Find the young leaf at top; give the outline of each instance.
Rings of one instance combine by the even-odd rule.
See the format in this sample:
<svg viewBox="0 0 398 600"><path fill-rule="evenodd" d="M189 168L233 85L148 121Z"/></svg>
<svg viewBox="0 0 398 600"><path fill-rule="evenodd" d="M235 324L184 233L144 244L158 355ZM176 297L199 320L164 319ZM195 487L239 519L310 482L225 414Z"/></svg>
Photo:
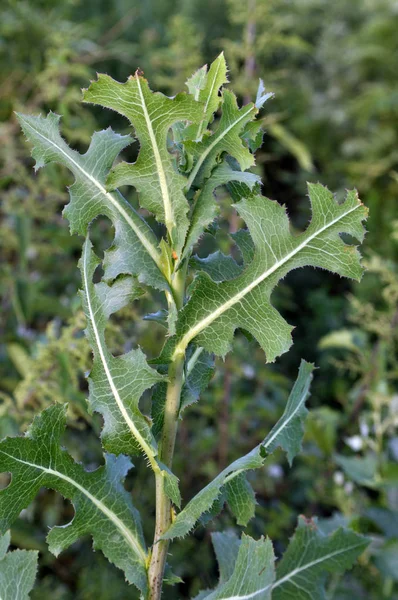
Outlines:
<svg viewBox="0 0 398 600"><path fill-rule="evenodd" d="M53 489L72 501L75 511L74 519L67 526L53 527L47 537L50 551L57 555L84 535L91 534L93 541L94 549L100 549L111 563L123 570L128 581L135 584L144 594L147 589L146 565L147 555L138 513L132 504L131 495L124 490L123 479L132 466L131 462L125 457L106 456L106 464L94 471L88 472L60 447L60 439L64 431L66 422L66 405L53 405L36 417L27 433L24 437L7 438L0 443L0 472L11 472L12 480L8 487L0 491L0 532L5 532L15 520L23 509L27 508L42 487Z"/></svg>
<svg viewBox="0 0 398 600"><path fill-rule="evenodd" d="M312 210L312 219L305 232L292 236L285 208L278 203L258 195L242 200L237 206L240 215L245 219L254 242L255 250L254 258L241 275L232 280L216 284L206 273L199 273L192 286L192 297L180 312L176 327L176 334L167 343L158 362L164 362L183 352L189 343L193 340L208 351L223 356L229 351L235 329L240 328L248 331L258 340L266 355L267 361L271 362L291 346L291 328L270 303L270 296L277 283L290 271L299 267L310 266L323 268L341 275L359 280L363 271L360 262L360 255L355 246L346 245L340 237L340 233L346 233L362 241L364 236L363 220L367 218L367 210L359 200L355 191L349 191L343 204L338 204L331 193L320 184L308 184Z"/></svg>
<svg viewBox="0 0 398 600"><path fill-rule="evenodd" d="M239 109L235 95L230 90L224 90L222 97L222 116L215 131L206 133L201 142L186 141L185 146L186 151L193 155L196 161L186 184L186 190L190 188L195 181L198 186L209 177L219 157L224 152L236 159L242 171L244 171L255 164L254 157L242 140L241 135L246 125L255 118L258 113L258 108L251 103Z"/></svg>
<svg viewBox="0 0 398 600"><path fill-rule="evenodd" d="M276 570L276 581L272 587L272 600L289 600L293 597L297 600L320 600L326 598L324 586L325 577L328 573L339 574L352 567L357 558L369 544L370 540L348 529L339 528L329 536L325 535L317 528L316 521L307 521L304 517L300 517L296 531Z"/></svg>
<svg viewBox="0 0 398 600"><path fill-rule="evenodd" d="M30 591L32 590L36 576L37 569L38 555L37 551L16 550L12 552L6 552L10 543L10 533L8 530L0 539L0 596L1 600L28 600Z"/></svg>
<svg viewBox="0 0 398 600"><path fill-rule="evenodd" d="M227 467L192 499L180 513L176 516L175 520L164 536L165 540L184 536L192 529L203 514L210 510L222 491L225 485L231 482L242 473L249 470L260 468L265 464L266 456L280 446L287 454L290 461L293 457L295 452L299 449L303 434L303 421L306 415L305 402L309 395L309 390L314 366L306 361L302 361L300 366L299 373L288 400L284 413L275 426L267 436L264 441L257 445L251 452L236 460Z"/></svg>
<svg viewBox="0 0 398 600"><path fill-rule="evenodd" d="M33 145L32 156L36 161L35 170L51 162L58 162L71 170L75 178L74 184L69 188L70 200L63 213L69 220L71 232L86 236L89 223L100 215L108 216L115 228L115 238L111 248L105 252L104 264L105 278L110 279L117 277L121 273L128 273L138 276L140 281L161 290L168 289L168 283L161 270L161 260L157 239L148 225L129 204L118 191L110 193L105 188L105 181L111 166L118 155L133 139L129 136L122 136L109 129L94 133L89 149L82 155L71 149L61 137L59 127L60 117L52 112L46 117L36 116L16 115L28 140Z"/></svg>
<svg viewBox="0 0 398 600"><path fill-rule="evenodd" d="M227 72L227 67L223 51L212 63L207 73L207 65L196 71L186 84L190 92L197 101L201 102L203 106L202 113L202 118L198 125L193 125L189 126L189 139L196 141L200 141L208 125L212 120L214 114L218 109L221 99L219 91L223 84L228 83Z"/></svg>
<svg viewBox="0 0 398 600"><path fill-rule="evenodd" d="M106 75L99 75L98 80L92 83L88 89L84 91L84 101L102 105L118 112L130 120L140 144L139 156L134 164L124 162L117 165L111 172L107 181L107 188L114 189L122 185L132 185L137 189L141 206L154 213L157 219L165 224L172 240L174 250L179 254L182 248L189 222L187 218L188 204L183 192L185 178L177 172L167 146L168 133L173 124L180 121L197 122L202 118L203 112L202 105L183 92L172 99L160 93L153 93L141 73L138 71L123 84Z"/></svg>

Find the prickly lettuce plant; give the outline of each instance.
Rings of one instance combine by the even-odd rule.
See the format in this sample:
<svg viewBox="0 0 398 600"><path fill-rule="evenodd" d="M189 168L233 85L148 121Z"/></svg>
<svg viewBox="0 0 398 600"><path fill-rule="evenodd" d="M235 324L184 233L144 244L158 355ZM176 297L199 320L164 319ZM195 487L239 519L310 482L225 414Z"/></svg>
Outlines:
<svg viewBox="0 0 398 600"><path fill-rule="evenodd" d="M25 437L7 438L0 445L0 470L12 474L11 484L0 492L0 526L4 533L43 486L56 490L73 503L75 516L69 525L52 528L47 539L51 551L56 555L83 535L90 534L94 545L138 588L140 599L160 599L170 541L187 534L196 526L216 516L227 502L239 525L246 525L255 512L255 496L246 477L247 471L263 467L269 454L279 447L284 450L290 463L300 449L313 366L303 360L282 417L256 448L230 465L182 507L178 476L172 469L178 422L191 403L197 401L213 375L215 355L223 357L230 351L236 329L243 329L258 341L269 363L291 347L291 327L271 304L271 293L280 280L293 269L309 266L322 268L358 280L361 276L360 256L355 246L344 243L341 233L362 241L367 211L352 190L340 204L320 183L307 186L313 215L305 232L293 232L284 206L261 195L261 179L249 170L255 164L254 153L261 143L261 122L256 118L269 96L261 82L255 102L239 107L235 95L227 88L227 69L223 54L209 67L200 68L187 82L188 91L171 98L153 92L139 70L123 84L103 74L84 91L84 101L112 109L127 118L140 145L136 162L114 161L134 139L108 130L95 133L85 155L72 150L60 135L60 117L51 113L46 117L17 115L39 168L56 161L71 170L75 179L65 211L72 232L85 237L80 264L82 278L81 299L87 322L86 334L94 355L89 380L89 409L104 418L101 439L105 454L104 465L90 473L60 446L66 422L66 406L55 404L36 417ZM213 544L219 565L220 579L215 589L202 592L197 598L275 600L324 598L325 576L348 569L368 543L352 531L340 529L328 536L312 521L302 518L284 556L276 562L272 542L266 537L256 540L244 535L241 540L230 533L213 535ZM151 289L164 295L168 310L148 316L167 326L166 342L158 358L149 362L140 347L115 357L108 347L105 332L110 316ZM123 484L134 455L141 455L156 481L156 518L154 538L150 545L145 541L139 514ZM194 255L203 233L214 232L219 211L215 192L221 185L227 190L245 227L233 235L234 256L216 252L203 259ZM90 223L102 214L110 219L115 229L114 241L101 262L90 242ZM122 186L134 186L144 215L151 213L160 224L161 240L141 213L133 208L117 189ZM142 414L139 402L145 391L152 390L152 414ZM103 278L96 284L94 274L101 263Z"/></svg>

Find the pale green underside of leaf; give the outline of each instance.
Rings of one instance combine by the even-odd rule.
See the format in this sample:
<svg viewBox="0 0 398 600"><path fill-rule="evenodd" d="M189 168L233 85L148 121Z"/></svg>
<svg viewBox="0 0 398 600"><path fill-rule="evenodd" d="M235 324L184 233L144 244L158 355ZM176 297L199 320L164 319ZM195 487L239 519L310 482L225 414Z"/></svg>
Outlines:
<svg viewBox="0 0 398 600"><path fill-rule="evenodd" d="M240 328L248 331L258 340L266 355L267 361L271 362L291 346L291 328L271 304L270 299L273 289L288 272L299 267L309 266L323 268L343 276L360 280L363 270L360 263L360 255L356 247L344 243L339 234L346 233L361 241L364 236L363 220L367 218L367 210L358 199L355 191L349 191L343 204L338 204L331 193L320 184L308 184L312 210L312 220L304 233L292 235L288 218L284 207L273 201L257 195L243 200L237 205L237 209L248 225L255 247L254 258L241 275L234 279L218 284L204 273L199 273L192 287L192 297L180 312L176 327L176 335L168 341L159 360L165 362L183 351L192 340L210 352L223 356L229 351L235 329Z"/></svg>
<svg viewBox="0 0 398 600"><path fill-rule="evenodd" d="M64 216L69 219L71 232L86 235L89 224L100 215L107 216L113 223L115 230L115 238L113 244L105 253L104 263L105 279L116 278L120 273L127 273L138 276L140 281L161 290L168 289L168 283L160 268L160 256L157 239L147 224L121 195L118 191L111 193L105 189L105 180L116 157L133 139L129 136L122 136L109 129L94 133L88 151L82 155L71 149L61 137L59 129L60 116L50 112L48 117L17 115L22 128L28 140L33 145L32 156L36 161L35 170L51 162L57 162L67 167L74 174L75 182L69 189L70 195L70 202L64 210Z"/></svg>
<svg viewBox="0 0 398 600"><path fill-rule="evenodd" d="M152 212L160 222L164 222L172 238L174 250L179 254L182 248L188 226L187 212L189 207L183 191L185 184L185 178L177 172L167 147L167 135L173 124L181 121L198 122L202 117L203 112L202 105L187 94L182 93L171 99L160 93L152 93L146 80L136 72L135 76L129 78L125 84L117 82L107 75L99 75L97 80L90 85L89 89L84 91L84 101L102 105L114 110L128 118L134 128L141 147L135 164L121 163L115 167L108 178L107 185L111 189L124 185L132 185L137 189L141 206Z"/></svg>
<svg viewBox="0 0 398 600"><path fill-rule="evenodd" d="M262 443L257 446L242 458L236 460L223 470L219 475L197 494L177 516L174 522L164 536L165 540L184 536L192 529L203 514L210 510L222 491L223 487L245 471L260 468L264 465L267 454L280 447L286 452L290 460L299 449L303 434L303 421L306 415L305 402L309 394L309 389L312 378L313 365L302 360L300 367L298 377L289 397L285 410L281 418ZM239 487L233 490L235 495L234 502L242 506L247 503L247 490L243 489L242 494L242 502L239 496ZM243 522L249 515L245 514L242 507L242 512L238 514ZM246 510L251 511L251 505Z"/></svg>
<svg viewBox="0 0 398 600"><path fill-rule="evenodd" d="M32 550L28 551L19 549L12 552L7 552L10 541L10 533L6 532L0 539L0 596L1 600L28 600L29 594L33 587L36 576L38 559L38 552Z"/></svg>
<svg viewBox="0 0 398 600"><path fill-rule="evenodd" d="M132 504L130 495L124 490L123 481L132 464L126 457L107 455L105 465L89 473L80 465L74 462L70 455L60 447L60 439L64 431L66 422L66 405L53 405L37 416L25 437L7 438L0 443L0 472L11 472L12 480L8 487L0 491L0 532L5 532L17 518L22 510L29 505L42 487L53 489L72 501L75 511L74 519L66 526L52 528L47 538L50 551L57 555L87 533L92 536L94 549L101 549L108 560L124 571L127 579L145 593L147 588L146 561L147 557L139 515Z"/></svg>
<svg viewBox="0 0 398 600"><path fill-rule="evenodd" d="M327 536L321 533L314 521L300 517L296 531L283 557L277 564L276 573L274 566L275 559L271 542L267 539L262 538L256 542L250 537L243 535L241 541L232 533L218 533L211 535L219 566L220 582L214 591L201 592L194 600L214 600L218 599L231 600L296 600L325 600L325 575L330 574L339 574L352 567L355 561L369 543L367 539L350 530L341 528Z"/></svg>

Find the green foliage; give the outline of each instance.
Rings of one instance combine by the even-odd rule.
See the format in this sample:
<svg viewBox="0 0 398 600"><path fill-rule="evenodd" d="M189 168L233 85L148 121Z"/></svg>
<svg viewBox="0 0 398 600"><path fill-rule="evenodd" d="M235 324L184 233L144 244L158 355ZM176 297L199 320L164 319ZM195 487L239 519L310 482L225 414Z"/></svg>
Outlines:
<svg viewBox="0 0 398 600"><path fill-rule="evenodd" d="M80 266L82 278L81 296L93 361L89 379L89 410L103 415L102 442L106 464L89 473L59 446L66 422L66 406L54 405L40 414L23 438L11 437L0 443L1 470L12 474L12 481L0 494L4 529L8 528L23 508L27 507L41 486L56 490L72 501L76 515L67 527L53 527L48 536L49 550L56 555L88 532L95 545L139 589L142 599L159 600L163 582L173 584L181 581L165 567L169 540L186 535L197 522L219 514L225 499L239 525L246 525L255 515L255 496L245 473L263 467L278 446L286 452L289 464L300 449L313 366L304 360L282 416L261 443L225 468L174 517L174 510L182 504L177 477L171 472L178 421L206 388L213 373L213 354L224 355L229 351L235 330L240 327L257 339L269 362L290 347L290 328L270 302L272 290L289 271L306 266L320 267L357 280L363 275L358 251L340 238L342 232L362 241L367 211L352 191L341 204L320 184L309 184L313 218L304 233L292 235L285 208L259 194L259 177L245 171L254 165L254 151L258 148L260 126L254 121L269 96L260 81L256 103L239 108L235 95L222 87L226 80L226 65L222 53L210 67L200 69L187 83L190 94L179 94L172 99L152 91L139 70L124 85L103 74L84 93L84 100L110 108L128 118L141 145L136 162L112 164L132 140L109 129L95 133L85 155L72 150L60 136L58 115L51 113L46 117L17 116L32 147L37 169L51 162L59 162L71 170L75 178L65 212L73 232L86 235ZM222 580L216 590L200 598L287 597L291 585L300 587L304 598L320 597L324 571L342 572L369 543L352 532L340 530L325 540L302 521L275 574L272 542L268 539L256 540L244 535L227 567L222 551L223 542L216 538ZM106 331L110 317L144 296L144 285L164 292L169 311L150 314L149 321L168 327L164 349L150 367L140 347L115 356L109 348ZM224 184L247 227L230 239L240 248L243 264L234 262L233 256L214 252L207 260L191 258L202 235L218 215L214 190ZM156 522L153 548L147 552L140 517L122 484L132 465L127 456L143 452L156 478ZM101 214L109 218L114 227L114 241L101 262L90 239L90 223ZM162 236L117 192L120 185L134 186L140 205L166 227ZM154 386L151 417L145 416L139 405L142 396ZM95 283L98 268L103 263L102 281ZM221 119L213 126L214 113L220 107ZM306 572L306 587L297 583ZM189 286L192 265L194 280ZM224 277L225 262L230 268Z"/></svg>
<svg viewBox="0 0 398 600"><path fill-rule="evenodd" d="M268 454L274 451L279 446L283 448L287 454L290 463L299 450L303 433L302 421L306 413L305 402L309 394L309 389L312 376L313 365L302 361L298 377L290 396L283 415L262 443L246 455L225 468L215 479L199 492L177 516L175 521L164 536L169 539L186 535L196 523L203 513L211 510L213 505L217 503L217 499L224 488L229 487L246 471L263 467ZM254 501L254 497L248 499L244 487L240 486L234 490L234 496L241 496L242 504L251 506ZM248 520L243 519L246 525ZM230 497L227 502L231 504Z"/></svg>
<svg viewBox="0 0 398 600"><path fill-rule="evenodd" d="M6 552L10 543L10 532L6 532L0 539L0 595L3 600L25 600L29 597L29 593L33 587L36 576L38 556L36 551L17 550L13 552Z"/></svg>
<svg viewBox="0 0 398 600"><path fill-rule="evenodd" d="M91 469L102 463L99 439L103 424L100 414L87 414L87 375L91 366L90 349L82 331L85 325L77 294L81 237L70 236L59 214L68 197L64 187L72 183L68 169L51 164L31 176L31 161L12 111L45 115L49 110L62 115L62 137L83 155L95 130L108 127L127 135L129 123L120 116L81 103L81 89L101 71L123 82L139 65L152 87L174 96L197 67L226 49L229 74L240 105L255 100L259 76L276 95L263 114L246 126L241 138L252 148L262 140L261 124L267 131L253 170L263 183L263 195L285 202L294 230L304 231L309 214L305 180L324 182L342 199L345 189L355 187L372 214L364 250L369 259L369 247L377 248L379 265L394 273L397 258L396 231L396 44L397 14L394 0L277 2L192 0L182 3L160 0L143 3L42 0L35 2L4 0L0 10L0 139L0 254L1 335L0 358L0 436L15 435L24 430L35 414L53 402L69 402L68 425L63 441L75 458ZM187 348L187 359L203 358L203 376L189 377L184 393L190 404L179 424L179 440L173 470L182 477L180 483L184 505L224 469L259 443L282 414L301 356L320 366L312 383L311 406L301 453L289 470L282 452L270 453L263 468L248 472L246 479L256 491L256 513L245 531L256 539L265 534L273 538L276 554L281 556L299 514L323 516L321 529L342 524L371 536L372 546L349 573L328 577L325 593L334 600L397 600L397 583L392 579L396 533L392 527L396 513L396 379L395 304L384 297L384 278L369 272L359 286L320 270L302 269L291 272L273 291L272 304L295 329L292 350L269 366L255 340L238 330L225 361L215 359L193 344ZM92 554L87 536L57 558L48 554L42 535L50 525L68 523L73 515L71 505L53 492L43 490L12 528L13 545L41 550L39 577L32 595L36 598L106 598L109 588L115 598L136 597L137 592L123 582L123 574L98 553ZM200 236L190 263L190 279L200 269L219 282L239 276L245 266L234 240L243 248L242 233L234 234L244 223L231 206L234 185L216 187L208 202L210 223ZM116 357L139 346L150 359L158 355L166 332L159 321L143 321L142 316L159 311L167 324L168 310L160 294L146 294L111 316L105 330L106 345ZM163 591L164 600L191 597L217 580L209 538L200 526L193 535L173 544L170 560L184 583ZM141 512L147 541L152 536L153 488L143 460L139 456L125 483ZM158 397L158 421L147 390L139 400L140 413L153 416L153 434L159 446L166 382L153 387L152 402ZM94 250L100 259L115 236L109 219L98 217L89 229ZM362 486L336 463L336 456L360 462L369 455L373 458L373 476ZM191 173L192 161L181 144L185 124L176 123L167 141L183 175ZM124 188L123 197L149 222L159 240L165 229L140 208L134 188ZM232 502L209 527L222 531L236 527L232 514L234 493L221 496ZM318 339L332 332L347 332L340 346L319 349ZM138 153L138 143L123 149L122 159L133 163ZM191 209L201 191L195 183L187 196ZM244 257L247 265L253 259L249 235ZM0 488L8 484L8 476L0 475ZM216 131L219 114L209 128Z"/></svg>
<svg viewBox="0 0 398 600"><path fill-rule="evenodd" d="M61 436L65 428L65 406L54 406L47 409L36 418L24 438L8 438L1 443L0 453L1 469L12 474L12 483L0 494L1 510L1 529L7 529L23 509L27 507L42 486L55 489L73 502L76 513L72 523L65 527L56 527L51 530L47 538L51 552L57 555L81 536L90 533L93 538L95 547L101 549L109 560L125 571L126 578L137 585L141 590L146 591L146 578L145 571L146 553L139 516L122 484L122 480L132 466L129 460L122 456L118 459L110 455L106 458L106 465L93 472L88 472L71 458L59 445Z"/></svg>

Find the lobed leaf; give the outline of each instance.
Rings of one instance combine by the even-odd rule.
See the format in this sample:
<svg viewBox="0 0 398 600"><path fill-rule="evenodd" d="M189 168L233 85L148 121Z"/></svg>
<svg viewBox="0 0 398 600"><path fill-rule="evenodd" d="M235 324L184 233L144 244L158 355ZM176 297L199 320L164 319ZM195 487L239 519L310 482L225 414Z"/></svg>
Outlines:
<svg viewBox="0 0 398 600"><path fill-rule="evenodd" d="M214 113L218 110L221 100L219 91L223 84L228 82L227 73L227 67L223 51L212 63L207 73L207 65L198 70L187 82L187 86L191 95L198 101L202 103L202 117L198 125L193 125L190 127L191 131L191 140L200 141L204 132L213 118Z"/></svg>
<svg viewBox="0 0 398 600"><path fill-rule="evenodd" d="M6 552L10 543L10 533L8 530L0 539L0 596L1 600L27 600L34 584L36 576L38 559L38 551L16 550L12 552Z"/></svg>
<svg viewBox="0 0 398 600"><path fill-rule="evenodd" d="M93 367L89 376L90 387L89 404L92 411L100 412L104 419L102 439L105 450L117 455L123 453L130 455L142 451L152 463L157 453L156 443L152 436L148 420L139 410L139 399L145 391L164 378L148 365L144 354L139 348L121 356L114 357L107 347L105 339L105 329L109 317L134 299L140 296L142 291L131 277L120 278L111 285L101 282L94 285L93 280L94 272L100 261L93 251L91 241L87 238L84 244L80 265L83 287L81 294L84 311L87 321L86 333L94 355Z"/></svg>
<svg viewBox="0 0 398 600"><path fill-rule="evenodd" d="M230 90L223 90L222 101L222 113L221 118L215 131L206 133L200 142L186 141L185 146L186 151L193 155L196 161L187 181L186 190L190 188L195 181L198 187L209 177L218 159L224 152L236 159L243 172L255 164L254 158L248 147L243 142L241 135L246 125L256 117L258 110L255 105L251 103L240 109L237 104L236 96Z"/></svg>
<svg viewBox="0 0 398 600"><path fill-rule="evenodd" d="M57 555L87 533L92 536L94 549L101 549L108 560L124 571L127 580L135 585L145 594L147 587L146 561L147 557L139 515L123 485L123 479L133 465L125 456L106 455L105 465L89 473L60 447L60 440L66 425L66 405L53 405L36 417L27 433L24 437L7 438L0 443L0 472L11 472L12 480L8 487L0 491L0 532L5 532L19 515L21 511L29 505L42 487L56 490L72 502L75 510L75 517L68 525L53 527L47 537L50 551Z"/></svg>
<svg viewBox="0 0 398 600"><path fill-rule="evenodd" d="M325 575L328 573L339 574L352 567L358 557L369 544L369 540L351 530L340 528L328 536L323 534L317 527L315 521L300 517L296 531L276 569L276 581L272 587L272 600L288 600L293 597L298 600L323 600L326 596L324 585Z"/></svg>
<svg viewBox="0 0 398 600"><path fill-rule="evenodd" d="M69 220L71 232L86 236L89 223L100 215L107 216L113 223L115 230L114 244L105 253L104 263L105 279L112 279L123 273L137 275L140 281L161 290L168 290L168 283L162 271L157 239L148 225L130 205L118 191L111 193L106 190L105 181L112 164L121 151L133 141L131 137L118 135L110 129L94 133L89 149L82 155L71 149L61 137L59 127L60 116L50 112L47 117L22 115L18 113L17 117L28 140L33 145L32 156L36 161L35 170L54 161L65 166L74 174L75 183L69 188L70 200L63 213Z"/></svg>
<svg viewBox="0 0 398 600"><path fill-rule="evenodd" d="M108 188L114 189L122 185L132 185L137 189L141 206L153 213L159 221L165 223L171 237L175 251L180 255L188 226L187 212L189 207L183 191L185 184L185 179L175 168L167 146L168 133L173 124L182 121L196 122L202 119L203 112L202 105L187 94L181 93L171 99L160 93L153 93L141 73L138 71L123 84L106 75L98 75L98 79L84 92L84 101L94 103L112 109L128 118L140 143L139 156L134 164L124 162L117 165L111 172L107 181Z"/></svg>
<svg viewBox="0 0 398 600"><path fill-rule="evenodd" d="M89 379L89 404L91 411L99 412L103 416L104 424L101 437L105 450L117 455L122 454L132 455L142 451L155 472L163 471L166 492L177 506L181 505L177 478L157 460L157 445L151 430L151 423L149 418L142 414L139 408L139 401L144 391L166 378L147 365L146 357L139 348L117 357L113 356L106 345L105 336L106 324L111 314L116 312L129 302L141 295L142 291L135 280L130 277L119 278L111 286L104 282L93 284L94 272L100 261L93 251L91 241L87 238L84 244L82 257L79 263L82 275L83 288L81 292L83 306L87 321L86 333L94 355L93 367Z"/></svg>
<svg viewBox="0 0 398 600"><path fill-rule="evenodd" d="M357 558L369 544L369 540L351 530L340 528L329 535L325 535L318 529L315 521L300 517L296 531L282 559L277 563L276 572L274 566L274 556L271 542L267 539L262 538L256 542L250 537L243 535L240 542L234 534L228 533L224 534L218 533L211 535L219 564L220 582L214 591L203 591L195 600L203 599L210 600L222 599L227 600L291 600L324 600L326 597L324 585L327 574L339 574L352 567Z"/></svg>
<svg viewBox="0 0 398 600"><path fill-rule="evenodd" d="M312 378L313 365L302 360L297 379L289 397L286 408L281 418L264 441L243 457L236 460L227 467L212 481L195 496L177 516L174 522L164 535L165 540L184 536L192 529L203 514L210 510L222 491L223 487L245 471L260 468L264 465L267 454L280 445L290 458L299 447L303 434L302 422L306 412L304 406L305 402L309 395L309 389ZM248 515L243 513L238 513L243 521ZM251 507L245 510L251 511Z"/></svg>
<svg viewBox="0 0 398 600"><path fill-rule="evenodd" d="M237 206L240 215L245 219L254 242L255 251L253 259L244 271L237 278L217 284L205 273L199 273L192 286L192 297L180 312L176 327L176 335L167 342L159 361L165 362L185 350L188 344L193 340L208 351L223 356L229 351L235 329L240 328L248 331L257 339L264 351L269 363L291 346L291 328L271 304L270 297L275 286L290 271L299 267L310 266L323 268L347 277L359 280L363 272L360 262L360 254L355 247L344 243L339 234L346 233L362 241L364 236L363 220L367 218L367 210L359 200L355 191L349 191L343 204L338 204L331 193L320 184L308 184L312 210L312 219L305 232L298 235L291 234L285 208L277 203L258 195L242 200Z"/></svg>

